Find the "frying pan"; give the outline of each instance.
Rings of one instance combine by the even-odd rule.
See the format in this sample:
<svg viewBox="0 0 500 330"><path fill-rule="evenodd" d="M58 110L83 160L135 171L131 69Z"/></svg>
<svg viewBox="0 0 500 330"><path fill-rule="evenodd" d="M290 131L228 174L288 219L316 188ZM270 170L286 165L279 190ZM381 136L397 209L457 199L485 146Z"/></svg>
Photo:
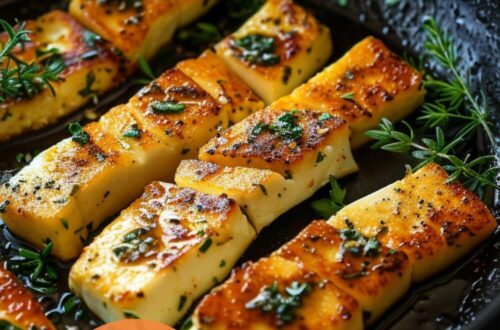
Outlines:
<svg viewBox="0 0 500 330"><path fill-rule="evenodd" d="M331 28L335 47L335 51L331 61L337 59L359 40L370 34L382 39L387 45L400 54L405 51L417 57L421 52L425 35L420 26L427 16L434 16L441 27L451 33L456 45L462 71L470 70L473 88L481 87L485 90L490 102L491 115L497 140L500 141L500 10L500 0L401 0L392 5L387 4L387 0L349 0L347 6L340 6L338 0L308 0L299 2L311 9L320 20ZM443 273L413 289L371 329L495 329L500 318L500 230L473 253ZM361 168L359 172L339 181L348 190L347 203L356 200L404 176L404 165L413 161L405 156L371 150L368 146L356 151L354 156ZM263 231L238 263L257 259L268 254L292 238L317 216L306 201L285 214ZM88 111L81 110L61 120L58 124L0 145L0 182L11 176L16 165L14 160L17 153L46 148L66 136L66 123L77 120L85 122ZM74 320L72 315L61 315L62 304L68 296L67 273L71 264L57 264L61 275L59 291L54 295L38 297L52 316L60 320L59 326L74 325L82 329L94 328L102 323L86 311L79 320ZM0 17L12 21L15 17L23 19L36 17L52 8L66 8L66 1L34 0L0 0ZM199 46L176 42L174 46L167 47L152 63L154 70L160 72L172 66L183 57L196 55ZM113 105L123 102L139 88L131 83L110 93L96 105L92 105L92 113L102 114ZM10 235L6 228L2 227L0 231L0 257L7 258L17 248L25 245ZM490 191L487 201L494 211L496 218L500 219L499 191ZM201 20L209 22L219 22L225 19L220 6ZM499 158L500 150L497 146L486 146L480 133L475 148L480 151L491 149ZM223 21L224 28L227 32L236 28L241 22ZM323 188L311 200L327 196L329 189ZM444 74L431 64L427 67L437 75Z"/></svg>

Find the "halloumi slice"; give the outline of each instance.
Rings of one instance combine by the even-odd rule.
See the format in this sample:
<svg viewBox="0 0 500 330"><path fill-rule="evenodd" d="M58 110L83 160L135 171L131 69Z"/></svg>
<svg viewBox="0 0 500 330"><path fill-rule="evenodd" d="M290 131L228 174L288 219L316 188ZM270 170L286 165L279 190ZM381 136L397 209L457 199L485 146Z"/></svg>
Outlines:
<svg viewBox="0 0 500 330"><path fill-rule="evenodd" d="M179 62L176 67L180 70L213 97L221 105L222 109L228 113L229 119L232 123L236 123L242 120L251 114L264 108L264 103L255 94L238 76L233 73L219 57L209 50L205 52L196 59L190 59Z"/></svg>
<svg viewBox="0 0 500 330"><path fill-rule="evenodd" d="M403 119L423 103L425 94L422 74L401 59L384 45L381 41L372 37L367 37L357 44L340 59L300 87L293 91L291 97L302 105L317 109L344 118L351 128L351 147L355 149L370 139L363 134L368 130L375 128L383 117L396 121Z"/></svg>
<svg viewBox="0 0 500 330"><path fill-rule="evenodd" d="M370 237L380 232L378 236L381 243L387 247L403 251L407 254L412 265L412 280L418 283L440 272L458 260L491 235L497 226L494 216L478 197L458 183L447 183L448 174L438 164L430 164L412 174L407 175L404 179L388 186L347 206L331 218L328 222L337 228L346 228L349 224L364 235Z"/></svg>
<svg viewBox="0 0 500 330"><path fill-rule="evenodd" d="M296 109L289 106L287 102L277 102L271 106L252 115L243 121L227 129L200 149L199 159L230 167L238 166L272 170L282 175L287 179L296 181L297 187L301 186L301 192L306 196L309 192L313 193L328 181L329 176L341 177L357 170L357 166L353 160L349 144L349 128L345 121L337 117L329 116L325 118L324 113L308 109Z"/></svg>
<svg viewBox="0 0 500 330"><path fill-rule="evenodd" d="M39 17L36 21L28 21L25 28L31 31L28 37L32 40L26 43L24 48L18 47L13 50L13 54L27 63L40 62L43 58L47 59L50 54L40 55L40 53L57 50L57 54L64 62L65 68L59 75L60 80L52 83L55 95L46 87L39 93L30 98L7 99L5 103L0 103L0 142L27 131L41 128L72 112L90 100L93 96L101 94L115 86L122 81L124 74L123 59L112 51L103 40L90 40L86 38L87 31L76 21L66 13L56 10ZM0 37L0 41L4 41L9 37L4 32Z"/></svg>
<svg viewBox="0 0 500 330"><path fill-rule="evenodd" d="M131 62L136 63L141 55L148 59L152 58L159 50L172 40L175 30L179 27L187 24L199 17L213 6L218 0L157 0L123 1L81 0L72 0L69 7L70 14L86 27L110 42L124 53Z"/></svg>
<svg viewBox="0 0 500 330"><path fill-rule="evenodd" d="M304 193L294 180L287 180L281 175L270 170L265 170L242 167L223 167L216 164L197 160L183 160L178 168L175 177L175 183L181 187L187 187L207 194L218 195L224 194L238 203L258 233L286 211L303 200Z"/></svg>
<svg viewBox="0 0 500 330"><path fill-rule="evenodd" d="M143 196L132 204L89 245L72 268L70 274L70 289L85 301L88 307L97 315L106 322L129 317L137 317L154 320L173 325L182 317L194 300L216 283L226 277L239 257L255 237L255 232L235 202L225 197L206 195L187 188L182 188L169 184L155 182L147 186Z"/></svg>
<svg viewBox="0 0 500 330"><path fill-rule="evenodd" d="M196 309L191 320L191 330L208 330L241 329L256 330L279 329L315 329L350 330L363 329L362 311L358 303L348 294L326 278L321 275L302 268L298 262L274 255L254 263L247 263L240 269L235 270L229 280L206 296ZM297 291L306 284L307 288L296 299L296 305L284 307L284 303L273 305L278 293L284 299L291 298L291 292ZM293 291L292 288L300 288Z"/></svg>
<svg viewBox="0 0 500 330"><path fill-rule="evenodd" d="M367 237L365 242L359 242L360 237L355 237L358 233L353 230L338 230L323 221L315 221L307 227L294 239L279 249L274 255L278 255L285 259L297 261L305 271L312 271L327 279L356 299L363 311L365 322L369 324L376 320L384 312L407 292L411 283L412 268L405 253L382 246L376 237Z"/></svg>
<svg viewBox="0 0 500 330"><path fill-rule="evenodd" d="M241 78L268 104L280 97L289 93L303 81L315 73L318 68L324 65L332 54L332 43L329 29L317 21L314 16L290 0L268 0L260 10L237 31L226 38L215 46L216 52L227 64Z"/></svg>
<svg viewBox="0 0 500 330"><path fill-rule="evenodd" d="M56 330L55 326L47 319L41 306L32 294L17 280L13 274L4 268L2 259L0 261L0 327L3 329L11 329L30 330L34 329L47 330Z"/></svg>

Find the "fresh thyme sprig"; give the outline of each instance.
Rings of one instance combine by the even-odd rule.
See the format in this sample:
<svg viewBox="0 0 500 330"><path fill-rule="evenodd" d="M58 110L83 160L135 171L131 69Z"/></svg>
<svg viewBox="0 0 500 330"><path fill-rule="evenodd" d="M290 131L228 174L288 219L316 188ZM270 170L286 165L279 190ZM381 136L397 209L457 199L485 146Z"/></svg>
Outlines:
<svg viewBox="0 0 500 330"><path fill-rule="evenodd" d="M53 247L53 242L48 242L44 249L38 252L29 249L23 248L18 249L18 255L11 258L7 261L7 268L19 277L27 287L33 291L40 293L47 294L54 293L57 289L57 283L58 275L53 262L49 257Z"/></svg>
<svg viewBox="0 0 500 330"><path fill-rule="evenodd" d="M40 92L47 86L54 95L55 93L52 83L59 80L59 76L66 66L57 49L37 50L37 59L29 63L22 60L12 53L16 47L25 47L25 43L30 41L29 35L31 31L27 30L25 23L18 23L15 28L5 21L0 19L0 25L7 34L8 38L6 41L0 44L0 102L4 102L8 99L15 98L28 98Z"/></svg>
<svg viewBox="0 0 500 330"><path fill-rule="evenodd" d="M428 99L416 121L423 124L421 132L423 138L417 138L412 127L404 121L405 131L397 130L389 120L383 119L378 129L365 133L377 142L372 147L394 152L403 153L409 152L417 160L416 169L432 162L436 162L442 165L450 174L448 181L460 180L472 190L482 196L486 187L500 188L497 181L500 168L494 165L496 156L490 155L476 155L472 153L470 144L473 136L482 130L486 135L490 144L495 145L495 141L488 118L488 102L483 91L479 92L479 97L474 95L468 77L463 77L459 73L455 46L450 36L439 28L435 20L431 17L423 24L428 36L424 47L429 58L437 62L450 76L450 80L442 80L426 75L424 84L428 92ZM435 130L433 134L429 129Z"/></svg>

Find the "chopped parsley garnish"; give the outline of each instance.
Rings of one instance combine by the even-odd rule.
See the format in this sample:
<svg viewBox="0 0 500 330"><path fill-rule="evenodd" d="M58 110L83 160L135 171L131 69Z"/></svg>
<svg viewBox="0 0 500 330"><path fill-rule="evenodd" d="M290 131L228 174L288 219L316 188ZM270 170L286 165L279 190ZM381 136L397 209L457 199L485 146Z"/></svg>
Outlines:
<svg viewBox="0 0 500 330"><path fill-rule="evenodd" d="M344 94L340 97L346 100L353 100L354 96L354 93L352 92Z"/></svg>
<svg viewBox="0 0 500 330"><path fill-rule="evenodd" d="M264 312L274 312L282 322L292 322L295 318L294 309L302 305L302 297L311 291L312 287L310 283L300 283L295 281L290 286L285 288L285 293L282 294L279 290L277 281L272 284L273 285L263 287L258 295L252 300L245 304L246 309L258 309Z"/></svg>
<svg viewBox="0 0 500 330"><path fill-rule="evenodd" d="M274 37L268 37L261 35L255 34L251 34L246 36L239 39L234 40L233 44L238 47L242 50L241 57L244 60L252 64L267 66L271 66L276 65L280 63L280 57L275 53L276 49L276 42Z"/></svg>
<svg viewBox="0 0 500 330"><path fill-rule="evenodd" d="M381 245L378 239L374 237L372 238L368 238L363 235L358 231L351 226L350 228L340 230L340 235L343 241L342 246L343 252L346 252L356 256L374 257L378 256L380 251Z"/></svg>
<svg viewBox="0 0 500 330"><path fill-rule="evenodd" d="M90 140L90 136L84 131L82 126L77 122L71 122L68 126L68 130L71 135L72 135L72 139L73 141L79 143L77 144L83 145L87 144Z"/></svg>
<svg viewBox="0 0 500 330"><path fill-rule="evenodd" d="M330 193L330 198L326 198L313 201L311 204L312 208L321 216L326 219L337 213L337 212L345 206L344 201L346 194L346 189L341 189L336 179L331 175L329 179L331 188ZM319 154L317 160L321 158Z"/></svg>
<svg viewBox="0 0 500 330"><path fill-rule="evenodd" d="M184 111L186 107L185 104L173 102L165 101L154 101L151 103L151 107L154 113L163 114L165 114L180 113Z"/></svg>
<svg viewBox="0 0 500 330"><path fill-rule="evenodd" d="M295 110L291 112L287 112L278 117L274 124L270 125L262 122L255 125L251 131L248 139L249 143L254 142L258 135L266 131L273 133L281 138L286 141L293 141L297 140L301 138L303 133L303 128L297 123L298 117Z"/></svg>
<svg viewBox="0 0 500 330"><path fill-rule="evenodd" d="M62 218L60 219L61 223L66 230L68 230L69 226L68 221L66 219Z"/></svg>
<svg viewBox="0 0 500 330"><path fill-rule="evenodd" d="M132 124L128 130L123 133L123 136L126 137L138 139L140 138L142 133L141 129L139 129L137 124Z"/></svg>

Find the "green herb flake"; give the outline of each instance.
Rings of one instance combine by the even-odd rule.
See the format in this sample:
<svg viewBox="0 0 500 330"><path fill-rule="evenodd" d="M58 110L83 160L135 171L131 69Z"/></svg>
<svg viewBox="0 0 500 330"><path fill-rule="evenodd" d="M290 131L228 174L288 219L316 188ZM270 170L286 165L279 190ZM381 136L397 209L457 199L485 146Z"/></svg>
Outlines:
<svg viewBox="0 0 500 330"><path fill-rule="evenodd" d="M208 250L212 244L212 240L213 239L209 238L200 246L199 251L203 253L207 252Z"/></svg>
<svg viewBox="0 0 500 330"><path fill-rule="evenodd" d="M96 79L95 75L93 71L90 71L86 76L86 83L85 87L78 91L78 94L82 96L82 97L86 97L94 94L95 96L96 92L96 91L92 89L92 86L96 80Z"/></svg>
<svg viewBox="0 0 500 330"><path fill-rule="evenodd" d="M71 122L68 126L68 130L69 132L72 136L72 140L77 143L81 145L84 145L90 142L90 136L84 131L82 126L77 122Z"/></svg>
<svg viewBox="0 0 500 330"><path fill-rule="evenodd" d="M318 163L322 162L325 158L325 156L323 152L318 152L316 160L316 163Z"/></svg>
<svg viewBox="0 0 500 330"><path fill-rule="evenodd" d="M345 99L346 100L353 100L354 98L354 93L352 92L348 92L350 93L346 93L341 96L341 98Z"/></svg>
<svg viewBox="0 0 500 330"><path fill-rule="evenodd" d="M276 49L276 42L274 37L269 37L257 34L250 34L239 39L233 40L233 44L242 50L241 57L243 60L252 64L266 66L273 66L280 63L280 57L275 53Z"/></svg>
<svg viewBox="0 0 500 330"><path fill-rule="evenodd" d="M129 138L139 139L141 136L142 132L139 128L137 124L132 124L128 130L123 133L123 136Z"/></svg>
<svg viewBox="0 0 500 330"><path fill-rule="evenodd" d="M177 310L180 311L183 309L187 301L187 296L183 295L181 296L180 296Z"/></svg>
<svg viewBox="0 0 500 330"><path fill-rule="evenodd" d="M67 219L62 218L60 219L62 226L63 224L64 229L68 230L69 229L69 225Z"/></svg>
<svg viewBox="0 0 500 330"><path fill-rule="evenodd" d="M274 312L281 321L286 323L295 320L295 309L302 305L302 298L312 290L312 284L306 283L292 282L290 286L285 288L285 292L281 293L278 287L278 283L275 281L272 285L263 287L258 295L253 299L244 305L248 309L258 309L264 312Z"/></svg>
<svg viewBox="0 0 500 330"><path fill-rule="evenodd" d="M303 134L303 129L297 122L299 118L297 115L298 110L292 110L294 111L286 112L279 117L278 117L276 121L271 125L264 123L259 123L254 126L251 131L248 138L248 142L252 143L256 140L257 136L267 131L278 136L285 141L290 142L295 141L301 138Z"/></svg>
<svg viewBox="0 0 500 330"><path fill-rule="evenodd" d="M124 311L123 314L125 318L130 319L139 319L139 316L135 313L131 311Z"/></svg>
<svg viewBox="0 0 500 330"><path fill-rule="evenodd" d="M182 113L185 109L186 108L185 104L166 101L154 101L151 103L151 107L154 113L161 114L165 114Z"/></svg>
<svg viewBox="0 0 500 330"><path fill-rule="evenodd" d="M100 41L101 39L102 38L98 35L90 31L86 30L83 33L83 37L84 41L88 47L93 48L97 47L96 46L96 42Z"/></svg>
<svg viewBox="0 0 500 330"><path fill-rule="evenodd" d="M330 194L330 198L326 198L313 201L310 205L319 215L326 219L330 218L331 216L335 214L345 206L344 200L346 196L346 190L341 188L338 183L335 177L330 176L330 188L331 186Z"/></svg>
<svg viewBox="0 0 500 330"><path fill-rule="evenodd" d="M5 200L1 203L0 204L0 213L6 213L7 209L7 207L10 203L10 201L9 200Z"/></svg>
<svg viewBox="0 0 500 330"><path fill-rule="evenodd" d="M219 266L221 268L225 267L226 263L226 261L225 260L221 260Z"/></svg>
<svg viewBox="0 0 500 330"><path fill-rule="evenodd" d="M187 319L182 325L180 329L178 330L191 330L192 326L193 326L193 322L192 319Z"/></svg>
<svg viewBox="0 0 500 330"><path fill-rule="evenodd" d="M325 112L321 114L318 118L318 119L320 122L325 121L329 119L333 118L329 113Z"/></svg>

